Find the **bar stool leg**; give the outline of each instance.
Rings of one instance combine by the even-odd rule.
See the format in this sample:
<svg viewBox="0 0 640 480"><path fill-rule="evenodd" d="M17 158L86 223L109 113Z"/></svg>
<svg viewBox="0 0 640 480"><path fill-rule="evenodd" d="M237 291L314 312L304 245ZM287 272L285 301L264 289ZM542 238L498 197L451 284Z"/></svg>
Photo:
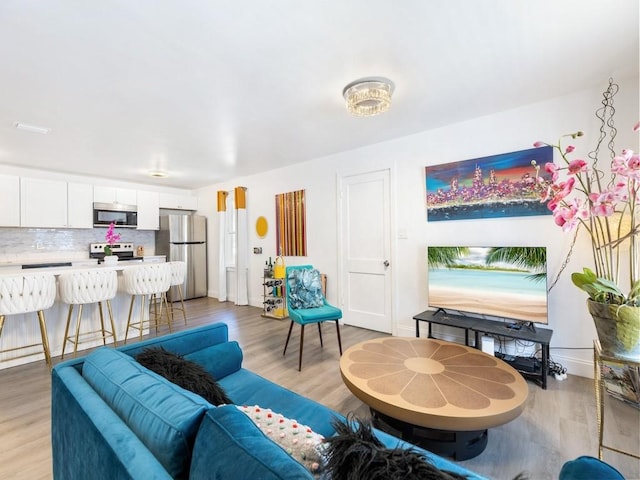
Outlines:
<svg viewBox="0 0 640 480"><path fill-rule="evenodd" d="M68 335L70 324L70 322L73 310L73 304L70 304L64 333L63 342L62 352L61 356L61 360L65 358L64 357L66 346L68 339Z"/></svg>
<svg viewBox="0 0 640 480"><path fill-rule="evenodd" d="M43 347L46 363L51 371L52 365L50 351L44 313L41 309L37 313L40 325Z"/></svg>
<svg viewBox="0 0 640 480"><path fill-rule="evenodd" d="M106 333L104 323L104 318L103 313L102 302L98 302L98 306L99 314L101 329L101 333L103 341L103 345L107 346L106 345Z"/></svg>
<svg viewBox="0 0 640 480"><path fill-rule="evenodd" d="M169 332L172 333L173 309L169 307L169 305L167 297L166 292L165 292L161 294L161 311L162 309L162 302L164 302L165 308L167 312L167 317Z"/></svg>
<svg viewBox="0 0 640 480"><path fill-rule="evenodd" d="M116 331L113 316L111 301L110 300L106 300L107 308L108 313L112 331L111 329L112 338L113 336L114 347L117 347L117 342Z"/></svg>
<svg viewBox="0 0 640 480"><path fill-rule="evenodd" d="M141 314L139 326L140 334L140 340L144 339L143 338L143 329L144 319L145 309L144 307L146 303L146 295L141 295L140 306L140 316Z"/></svg>
<svg viewBox="0 0 640 480"><path fill-rule="evenodd" d="M180 299L181 307L181 308L183 315L185 325L187 325L187 321L185 308L183 295L182 286L183 285L177 285ZM172 315L173 313L173 305L172 307Z"/></svg>
<svg viewBox="0 0 640 480"><path fill-rule="evenodd" d="M131 320L132 314L135 298L136 297L132 295L129 311L127 324L125 332L124 344L126 344L128 336L128 334L131 324Z"/></svg>
<svg viewBox="0 0 640 480"><path fill-rule="evenodd" d="M79 307L76 322L76 328L74 344L74 349L73 353L75 359L76 358L77 352L77 348L79 341L80 327L83 308L83 304L79 304Z"/></svg>

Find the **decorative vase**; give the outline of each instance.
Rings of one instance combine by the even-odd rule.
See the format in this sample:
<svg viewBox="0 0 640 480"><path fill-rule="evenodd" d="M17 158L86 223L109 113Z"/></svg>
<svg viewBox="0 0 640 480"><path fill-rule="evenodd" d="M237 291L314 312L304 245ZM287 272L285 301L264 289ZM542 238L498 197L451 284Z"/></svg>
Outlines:
<svg viewBox="0 0 640 480"><path fill-rule="evenodd" d="M118 256L116 255L107 255L105 256L104 257L104 264L109 265L110 265L114 264L118 262Z"/></svg>
<svg viewBox="0 0 640 480"><path fill-rule="evenodd" d="M587 299L588 310L594 321L600 344L604 352L629 360L640 361L640 307L636 307L624 305L613 305L600 303Z"/></svg>

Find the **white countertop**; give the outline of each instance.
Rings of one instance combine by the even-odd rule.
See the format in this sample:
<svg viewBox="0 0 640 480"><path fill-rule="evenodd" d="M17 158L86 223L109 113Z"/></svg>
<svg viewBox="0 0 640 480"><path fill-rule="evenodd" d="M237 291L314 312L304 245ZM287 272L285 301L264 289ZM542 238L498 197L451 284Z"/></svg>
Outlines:
<svg viewBox="0 0 640 480"><path fill-rule="evenodd" d="M97 264L97 260L92 261L88 259L84 261L73 260L71 266L61 266L23 269L21 265L28 265L38 263L68 263L63 260L54 260L50 262L39 262L6 264L0 264L0 275L12 275L22 274L26 275L34 273L51 273L55 275L59 275L65 272L79 271L89 269L107 269L119 271L131 266L141 265L144 262L161 263L165 261L165 256L150 256L150 258L144 257L144 260L130 260L119 262L112 264Z"/></svg>

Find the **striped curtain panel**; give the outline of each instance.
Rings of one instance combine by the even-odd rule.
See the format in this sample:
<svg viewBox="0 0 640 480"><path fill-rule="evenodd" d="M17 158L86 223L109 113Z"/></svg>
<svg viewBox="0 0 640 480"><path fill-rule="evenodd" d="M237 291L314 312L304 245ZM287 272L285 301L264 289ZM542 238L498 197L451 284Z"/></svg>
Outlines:
<svg viewBox="0 0 640 480"><path fill-rule="evenodd" d="M276 239L277 241L276 250L279 256L306 256L306 230L305 197L305 190L301 190L282 194L277 194L275 198L276 206Z"/></svg>
<svg viewBox="0 0 640 480"><path fill-rule="evenodd" d="M218 270L218 298L220 302L227 301L227 277L225 251L226 234L227 230L226 225L226 200L229 193L225 191L217 191L217 203L219 239Z"/></svg>
<svg viewBox="0 0 640 480"><path fill-rule="evenodd" d="M248 305L248 273L249 253L248 230L248 219L246 205L246 187L236 187L234 191L237 224L236 227L236 270L237 292L236 305Z"/></svg>

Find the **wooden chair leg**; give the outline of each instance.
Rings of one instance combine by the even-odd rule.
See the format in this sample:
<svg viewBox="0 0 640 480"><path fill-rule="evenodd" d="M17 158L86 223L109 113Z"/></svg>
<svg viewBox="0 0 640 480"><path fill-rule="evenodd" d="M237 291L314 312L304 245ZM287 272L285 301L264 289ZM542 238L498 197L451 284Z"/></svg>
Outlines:
<svg viewBox="0 0 640 480"><path fill-rule="evenodd" d="M336 320L336 329L339 347L340 356L341 354L342 356L341 336L340 335L339 322L340 321Z"/></svg>
<svg viewBox="0 0 640 480"><path fill-rule="evenodd" d="M301 371L301 367L303 350L304 329L305 325L303 323L301 326L300 342L299 355L299 371Z"/></svg>
<svg viewBox="0 0 640 480"><path fill-rule="evenodd" d="M323 348L323 341L321 327L321 322L319 322L317 323L318 327L319 336L320 340L321 348Z"/></svg>
<svg viewBox="0 0 640 480"><path fill-rule="evenodd" d="M294 322L292 319L290 326L283 353L283 357L286 353L287 348L293 328Z"/></svg>

